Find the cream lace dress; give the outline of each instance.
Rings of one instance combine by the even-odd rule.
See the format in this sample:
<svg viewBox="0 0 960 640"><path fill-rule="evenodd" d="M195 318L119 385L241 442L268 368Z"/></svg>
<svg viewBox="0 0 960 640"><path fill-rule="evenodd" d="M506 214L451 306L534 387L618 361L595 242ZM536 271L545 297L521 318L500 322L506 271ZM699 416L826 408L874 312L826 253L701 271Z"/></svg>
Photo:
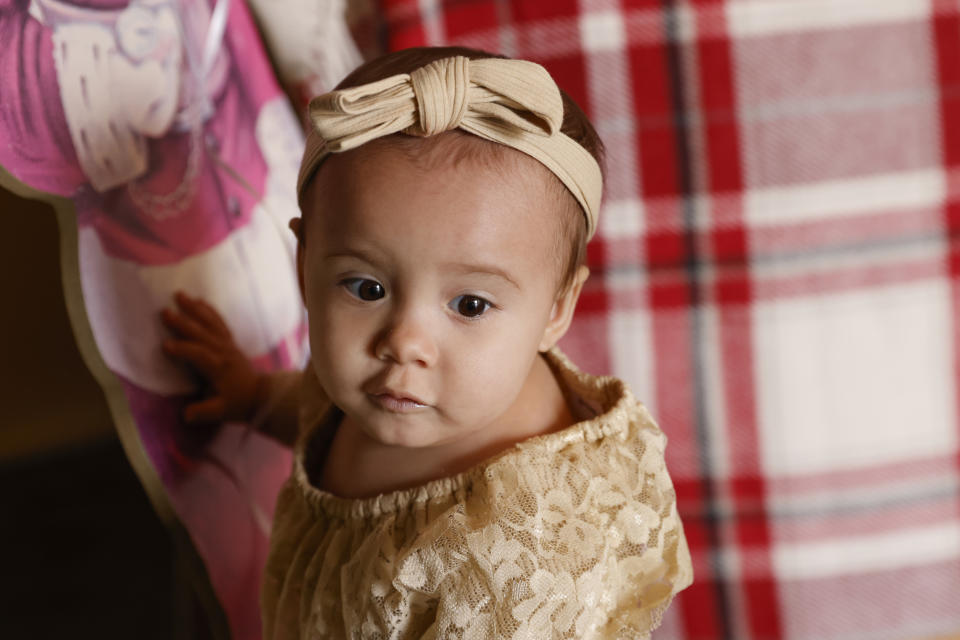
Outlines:
<svg viewBox="0 0 960 640"><path fill-rule="evenodd" d="M295 453L294 471L279 495L262 593L264 639L323 638L406 639L461 638L474 640L496 638L648 638L675 593L692 583L692 569L672 486L664 464L665 437L623 382L614 378L590 376L578 371L555 349L547 357L570 399L593 416L560 431L526 440L461 474L367 499L343 499L310 485L308 470L324 455L338 419L313 376L304 375L303 431Z"/></svg>

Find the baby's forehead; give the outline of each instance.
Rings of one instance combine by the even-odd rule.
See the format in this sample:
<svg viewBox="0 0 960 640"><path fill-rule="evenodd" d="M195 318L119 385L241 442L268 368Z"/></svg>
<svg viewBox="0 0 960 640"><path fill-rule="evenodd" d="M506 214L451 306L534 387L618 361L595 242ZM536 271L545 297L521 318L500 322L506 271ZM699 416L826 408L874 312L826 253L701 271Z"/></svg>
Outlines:
<svg viewBox="0 0 960 640"><path fill-rule="evenodd" d="M405 157L427 171L444 168L453 168L474 173L476 180L488 180L500 177L521 175L532 187L537 186L545 188L555 183L563 189L562 184L551 171L535 159L515 149L460 130L452 130L434 136L422 137L398 134L374 140L357 149L361 161L376 162L382 152L402 153Z"/></svg>
<svg viewBox="0 0 960 640"><path fill-rule="evenodd" d="M378 139L356 148L328 156L306 189L303 205L306 245L329 251L334 243L383 241L380 229L389 226L395 233L384 242L395 247L406 244L406 236L420 227L436 227L436 241L462 249L462 254L492 259L504 249L538 257L540 269L564 272L566 263L574 261L572 249L585 222L581 206L556 176L535 159L513 149L461 132L447 132L433 137L391 136ZM396 220L405 220L407 225L395 226ZM426 200L424 194L443 194ZM493 246L483 244L492 237Z"/></svg>
<svg viewBox="0 0 960 640"><path fill-rule="evenodd" d="M449 169L469 176L472 182L487 186L491 189L502 188L504 184L521 181L526 195L542 202L544 208L553 210L565 205L573 198L559 179L537 160L519 151L459 130L452 130L427 138L398 134L375 139L348 151L328 156L311 179L304 192L312 201L320 190L328 196L333 192L362 186L362 176L372 170L379 170L401 158L420 170L409 178L419 181L427 188ZM304 214L314 207L306 206ZM337 165L337 170L331 170L331 165Z"/></svg>
<svg viewBox="0 0 960 640"><path fill-rule="evenodd" d="M374 140L354 149L328 157L309 186L311 191L318 191L316 182L323 184L319 188L320 195L328 197L337 190L362 191L370 180L370 176L397 168L403 172L405 181L423 189L430 189L441 181L455 179L462 184L468 181L472 186L491 191L522 188L525 197L538 203L537 209L551 210L557 206L559 198L566 190L562 183L540 162L514 149L457 131L449 131L439 135L423 138L405 135L395 135Z"/></svg>
<svg viewBox="0 0 960 640"><path fill-rule="evenodd" d="M329 208L323 205L334 200L361 201L372 180L371 176L390 170L394 166L402 166L405 180L414 181L413 188L428 190L439 189L438 181L448 180L469 181L472 188L490 192L521 191L527 208L520 215L529 215L539 220L537 236L565 238L572 234L564 226L582 224L583 215L579 205L560 180L537 160L517 150L462 131L454 130L426 138L398 134L376 139L343 153L331 154L320 167L307 190L308 196L304 213L313 216L328 210L337 220L326 220L338 226L350 224L350 207ZM518 225L514 233L530 235L529 227Z"/></svg>

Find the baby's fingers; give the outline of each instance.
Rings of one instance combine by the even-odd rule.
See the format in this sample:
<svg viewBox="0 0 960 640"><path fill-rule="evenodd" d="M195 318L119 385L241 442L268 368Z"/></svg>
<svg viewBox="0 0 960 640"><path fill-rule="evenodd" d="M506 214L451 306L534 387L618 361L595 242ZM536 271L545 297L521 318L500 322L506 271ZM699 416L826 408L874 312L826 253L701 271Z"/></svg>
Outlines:
<svg viewBox="0 0 960 640"><path fill-rule="evenodd" d="M178 292L175 296L175 300L180 308L209 330L214 333L227 336L232 336L231 332L220 314L211 305L201 298L191 297L182 292Z"/></svg>
<svg viewBox="0 0 960 640"><path fill-rule="evenodd" d="M167 339L162 344L163 351L171 357L184 361L199 371L208 378L213 378L219 371L222 365L222 359L215 353L204 346L192 341Z"/></svg>
<svg viewBox="0 0 960 640"><path fill-rule="evenodd" d="M212 344L218 342L217 337L202 324L197 320L186 313L179 312L169 309L164 309L161 313L161 320L168 329L177 335L181 337Z"/></svg>
<svg viewBox="0 0 960 640"><path fill-rule="evenodd" d="M225 416L226 404L225 400L220 396L215 396L205 400L188 405L184 410L184 420L190 424L219 422L223 420Z"/></svg>

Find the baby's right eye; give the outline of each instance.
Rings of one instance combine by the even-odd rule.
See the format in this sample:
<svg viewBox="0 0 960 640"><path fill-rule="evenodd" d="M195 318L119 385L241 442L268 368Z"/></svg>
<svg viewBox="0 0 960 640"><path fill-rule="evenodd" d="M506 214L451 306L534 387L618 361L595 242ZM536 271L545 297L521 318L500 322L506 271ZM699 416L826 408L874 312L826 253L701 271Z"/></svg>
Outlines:
<svg viewBox="0 0 960 640"><path fill-rule="evenodd" d="M341 282L341 285L345 287L354 297L367 301L372 301L380 299L385 296L385 288L378 282L364 278L350 278Z"/></svg>

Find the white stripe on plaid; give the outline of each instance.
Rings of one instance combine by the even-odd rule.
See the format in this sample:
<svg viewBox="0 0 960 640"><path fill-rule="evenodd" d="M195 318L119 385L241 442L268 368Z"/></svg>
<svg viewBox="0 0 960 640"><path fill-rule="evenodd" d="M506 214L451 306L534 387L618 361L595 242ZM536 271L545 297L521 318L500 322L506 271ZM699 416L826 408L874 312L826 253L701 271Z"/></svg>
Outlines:
<svg viewBox="0 0 960 640"><path fill-rule="evenodd" d="M840 216L851 216L903 209L930 209L942 203L946 194L946 181L942 169L926 168L905 172L873 174L841 180L751 189L745 196L745 212L750 223L754 228L823 220L835 220Z"/></svg>
<svg viewBox="0 0 960 640"><path fill-rule="evenodd" d="M770 475L812 474L841 468L854 469L906 459L927 457L957 449L956 417L953 399L954 376L951 352L943 347L943 336L949 334L951 313L947 287L942 281L933 280L892 287L859 289L828 296L765 301L755 305L759 412L765 428L762 440L764 467ZM920 371L924 376L924 384L914 384Z"/></svg>
<svg viewBox="0 0 960 640"><path fill-rule="evenodd" d="M582 14L580 18L580 38L584 48L587 52L594 53L605 51L621 51L625 45L626 38L622 14L613 9Z"/></svg>
<svg viewBox="0 0 960 640"><path fill-rule="evenodd" d="M605 237L611 239L620 237L629 238L637 238L643 234L645 218L642 199L634 198L624 198L616 200L605 200L603 207L603 215L599 220L599 232Z"/></svg>
<svg viewBox="0 0 960 640"><path fill-rule="evenodd" d="M443 42L446 38L443 22L443 16L441 7L441 3L436 0L417 0L426 36L429 40L437 42Z"/></svg>
<svg viewBox="0 0 960 640"><path fill-rule="evenodd" d="M926 20L930 14L930 3L926 0L732 0L726 4L726 16L730 36L736 38L778 34L821 29L841 29L876 23L897 23Z"/></svg>
<svg viewBox="0 0 960 640"><path fill-rule="evenodd" d="M823 540L815 543L791 544L779 544L775 547L774 556L778 575L785 580L800 580L869 572L878 572L910 566L932 564L953 559L960 555L960 522L947 522L932 526L916 528L904 528L888 533Z"/></svg>

